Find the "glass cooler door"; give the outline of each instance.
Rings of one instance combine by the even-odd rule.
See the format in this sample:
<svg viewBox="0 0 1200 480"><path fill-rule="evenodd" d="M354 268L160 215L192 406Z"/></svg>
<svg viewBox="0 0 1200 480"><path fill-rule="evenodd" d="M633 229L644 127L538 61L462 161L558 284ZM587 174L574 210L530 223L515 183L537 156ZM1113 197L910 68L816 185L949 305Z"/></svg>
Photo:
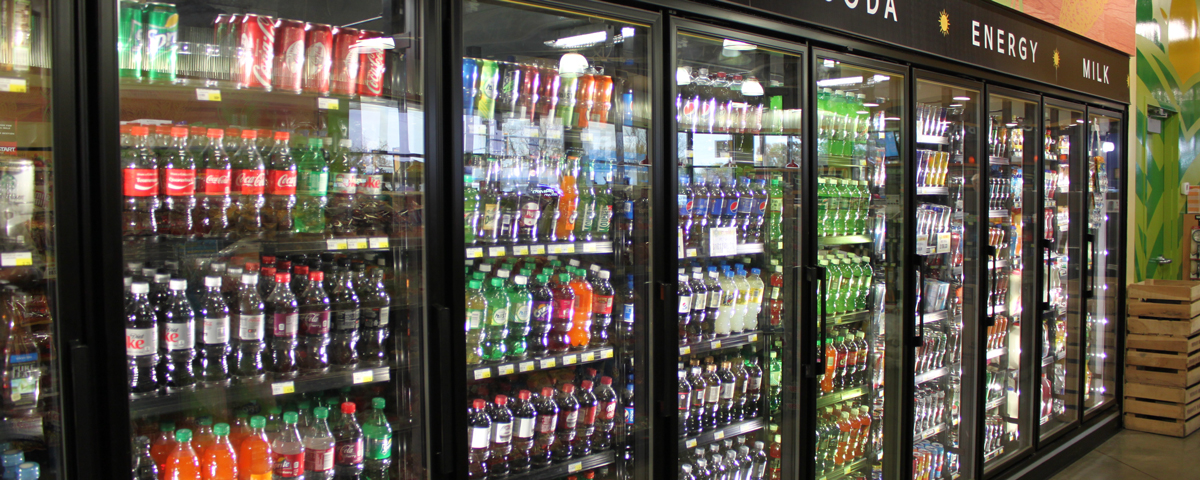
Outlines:
<svg viewBox="0 0 1200 480"><path fill-rule="evenodd" d="M1085 249L1087 274L1084 294L1087 302L1085 323L1087 347L1084 368L1084 413L1090 413L1112 402L1117 392L1118 370L1117 360L1118 322L1118 293L1120 249L1122 236L1119 187L1123 181L1121 157L1124 130L1121 115L1114 113L1089 113L1087 191L1085 207L1088 217Z"/></svg>
<svg viewBox="0 0 1200 480"><path fill-rule="evenodd" d="M239 8L198 0L175 4L119 0L120 157L105 168L122 168L126 317L106 321L125 325L134 475L135 479L186 477L197 466L227 472L235 466L243 478L339 477L406 479L426 478L422 333L425 323L423 230L424 178L421 13L416 2L406 4L400 17L380 11L379 3L241 2Z"/></svg>

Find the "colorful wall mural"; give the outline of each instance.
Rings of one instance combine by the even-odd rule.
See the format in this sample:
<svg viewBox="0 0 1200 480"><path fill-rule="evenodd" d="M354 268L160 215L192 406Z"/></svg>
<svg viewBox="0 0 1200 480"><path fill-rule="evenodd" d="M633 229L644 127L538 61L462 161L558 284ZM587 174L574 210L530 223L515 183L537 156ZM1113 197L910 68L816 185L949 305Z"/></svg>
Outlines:
<svg viewBox="0 0 1200 480"><path fill-rule="evenodd" d="M1131 55L1135 54L1134 27L1134 18L1135 0L992 0L999 3L1111 47Z"/></svg>

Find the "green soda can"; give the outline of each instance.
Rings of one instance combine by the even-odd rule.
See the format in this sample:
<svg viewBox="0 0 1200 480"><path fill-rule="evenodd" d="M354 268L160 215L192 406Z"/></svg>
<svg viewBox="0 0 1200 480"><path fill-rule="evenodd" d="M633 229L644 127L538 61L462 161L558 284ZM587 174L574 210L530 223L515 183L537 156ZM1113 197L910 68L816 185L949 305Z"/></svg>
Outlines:
<svg viewBox="0 0 1200 480"><path fill-rule="evenodd" d="M479 66L478 89L475 100L477 113L482 119L493 119L495 111L495 103L499 79L499 66L497 61L491 60L476 60Z"/></svg>
<svg viewBox="0 0 1200 480"><path fill-rule="evenodd" d="M176 44L178 32L178 14L174 5L165 3L146 3L144 9L146 38L144 68L150 81L156 83L173 83L176 79Z"/></svg>
<svg viewBox="0 0 1200 480"><path fill-rule="evenodd" d="M142 4L131 0L120 0L119 5L118 48L119 52L119 77L141 79L142 71L145 49L146 34L143 22L143 14Z"/></svg>

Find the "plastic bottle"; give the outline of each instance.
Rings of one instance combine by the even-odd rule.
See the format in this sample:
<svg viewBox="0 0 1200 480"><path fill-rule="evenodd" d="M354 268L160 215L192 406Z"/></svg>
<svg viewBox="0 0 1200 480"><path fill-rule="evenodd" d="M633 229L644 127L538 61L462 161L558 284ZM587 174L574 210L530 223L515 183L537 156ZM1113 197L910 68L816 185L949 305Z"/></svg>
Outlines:
<svg viewBox="0 0 1200 480"><path fill-rule="evenodd" d="M233 182L232 186L233 204L230 210L231 227L238 236L257 236L263 234L263 225L262 210L265 205L266 165L255 145L257 131L250 129L241 130L241 144L233 157Z"/></svg>
<svg viewBox="0 0 1200 480"><path fill-rule="evenodd" d="M295 159L296 165L295 206L292 217L295 232L313 238L319 238L325 236L328 199L331 187L345 187L345 183L334 185L330 173L331 168L320 151L321 139L313 137L308 139L308 148L299 152ZM339 226L343 232L353 227L349 225L351 219L345 212L348 208L344 198L339 198L342 216ZM284 142L282 151L277 149L273 155L282 156L288 150ZM354 178L349 179L350 188L354 187ZM344 170L342 176L343 181L347 181ZM279 134L287 132L276 132L276 138Z"/></svg>
<svg viewBox="0 0 1200 480"><path fill-rule="evenodd" d="M228 359L231 353L230 346L230 310L220 292L221 277L209 276L204 279L205 289L199 302L200 308L196 315L202 319L202 325L199 325L200 333L197 344L200 352L200 375L203 386L227 385L230 375Z"/></svg>
<svg viewBox="0 0 1200 480"><path fill-rule="evenodd" d="M552 448L556 443L556 436L559 408L554 398L554 389L550 387L544 387L534 405L536 410L535 435L535 441L532 456L532 465L536 468L541 468L550 465L552 456Z"/></svg>
<svg viewBox="0 0 1200 480"><path fill-rule="evenodd" d="M224 130L217 128L210 128L206 130L207 146L198 158L195 181L196 197L196 204L193 216L193 233L202 238L222 238L228 234L230 225L229 210L232 204L231 190L232 182L232 163L223 146Z"/></svg>
<svg viewBox="0 0 1200 480"><path fill-rule="evenodd" d="M365 365L373 367L385 366L388 362L387 343L390 332L390 308L391 298L384 283L384 276L386 269L386 262L381 259L379 265L370 269L367 283L370 287L358 293L360 300L360 330L361 334L358 344L358 351L360 362Z"/></svg>
<svg viewBox="0 0 1200 480"><path fill-rule="evenodd" d="M736 334L747 330L745 325L748 314L748 305L750 293L750 285L746 277L746 272L739 263L732 281L736 287L738 292L735 298L734 313L731 319L730 332Z"/></svg>
<svg viewBox="0 0 1200 480"><path fill-rule="evenodd" d="M724 290L718 273L716 267L709 267L705 286L708 292L706 312L701 324L701 331L703 340L710 340L716 337L716 324L720 316L720 310L721 302L724 297Z"/></svg>
<svg viewBox="0 0 1200 480"><path fill-rule="evenodd" d="M372 408L363 423L364 441L364 480L383 480L387 478L391 462L393 430L384 413L386 402L384 398L377 397L372 399Z"/></svg>
<svg viewBox="0 0 1200 480"><path fill-rule="evenodd" d="M352 402L344 402L340 404L341 420L337 422L333 433L335 441L334 476L335 480L357 480L361 475L363 470L364 450L364 434L354 414L356 410L356 404Z"/></svg>
<svg viewBox="0 0 1200 480"><path fill-rule="evenodd" d="M759 315L762 309L762 304L765 286L760 276L761 270L753 267L750 271L750 275L746 278L749 288L747 299L747 312L744 321L745 330L752 331L759 329Z"/></svg>
<svg viewBox="0 0 1200 480"><path fill-rule="evenodd" d="M219 423L213 426L214 438L211 445L207 446L200 455L201 471L201 479L206 480L237 480L237 457L235 449L230 439L230 425L223 423Z"/></svg>
<svg viewBox="0 0 1200 480"><path fill-rule="evenodd" d="M123 188L124 196L122 220L123 236L127 239L152 237L160 232L156 219L156 213L160 207L159 194L159 176L157 162L147 145L148 127L142 126L134 126L130 128L131 137L128 145L122 145L121 154L121 163L123 174Z"/></svg>
<svg viewBox="0 0 1200 480"><path fill-rule="evenodd" d="M185 295L186 279L171 279L169 283L169 297L159 315L159 322L162 338L160 345L160 354L163 359L161 366L164 385L169 392L193 388L197 379L194 374L195 348L195 313Z"/></svg>
<svg viewBox="0 0 1200 480"><path fill-rule="evenodd" d="M529 279L528 275L521 274L514 277L511 285L507 290L510 304L508 325L510 330L506 339L506 360L523 360L529 356L529 344L527 339L531 331L531 317L533 305L533 295L530 290L528 284Z"/></svg>
<svg viewBox="0 0 1200 480"><path fill-rule="evenodd" d="M595 174L592 159L588 156L582 156L579 161L580 165L576 187L578 194L577 217L574 227L575 241L592 241L592 230L595 222L596 212L596 198L594 186L594 180Z"/></svg>
<svg viewBox="0 0 1200 480"><path fill-rule="evenodd" d="M467 365L476 365L482 363L484 356L484 351L482 345L484 339L483 328L483 322L488 310L488 303L484 295L481 291L481 281L472 279L468 284L465 303L466 309L465 327L467 334Z"/></svg>
<svg viewBox="0 0 1200 480"><path fill-rule="evenodd" d="M486 480L489 472L490 436L491 438L492 422L486 411L486 401L482 399L475 399L468 413L469 437L469 453L468 478Z"/></svg>
<svg viewBox="0 0 1200 480"><path fill-rule="evenodd" d="M593 451L593 441L596 428L596 423L600 406L598 399L592 391L594 383L590 380L582 380L580 387L576 392L576 400L580 407L573 446L575 457L590 455Z"/></svg>
<svg viewBox="0 0 1200 480"><path fill-rule="evenodd" d="M278 131L274 135L274 145L271 150L267 173L266 194L266 203L263 210L263 228L269 238L288 237L295 233L294 211L296 207L297 199L298 167L289 147L290 133Z"/></svg>
<svg viewBox="0 0 1200 480"><path fill-rule="evenodd" d="M339 142L341 149L327 161L328 175L327 186L328 201L324 211L324 222L326 230L334 236L350 236L355 234L355 227L353 223L353 215L354 207L357 202L358 173L358 165L350 151L352 143L349 139L343 139ZM321 139L313 137L308 140L309 149L302 156L302 162L316 165L325 161ZM310 160L309 157L315 157L321 160Z"/></svg>
<svg viewBox="0 0 1200 480"><path fill-rule="evenodd" d="M570 277L567 273L558 274L558 281L553 284L553 302L551 328L548 336L547 351L551 355L565 352L571 345L571 337L569 333L571 329L576 297L575 291L570 285Z"/></svg>
<svg viewBox="0 0 1200 480"><path fill-rule="evenodd" d="M271 450L273 454L274 463L273 478L302 478L305 470L305 447L297 428L299 417L298 412L284 412L283 417L283 424L278 435L271 441Z"/></svg>
<svg viewBox="0 0 1200 480"><path fill-rule="evenodd" d="M589 344L594 347L601 347L610 345L609 330L612 323L615 292L610 282L611 273L607 270L602 270L597 273L597 279L592 283L593 299L592 304L593 316Z"/></svg>
<svg viewBox="0 0 1200 480"><path fill-rule="evenodd" d="M555 238L559 241L575 241L574 232L578 214L579 194L576 178L578 174L578 165L580 153L575 151L569 151L566 158L561 164L559 175L559 188L562 193L558 205L559 215L555 230Z"/></svg>
<svg viewBox="0 0 1200 480"><path fill-rule="evenodd" d="M150 439L144 436L139 436L134 439L133 446L133 457L132 480L159 480L159 471L158 466L150 454Z"/></svg>
<svg viewBox="0 0 1200 480"><path fill-rule="evenodd" d="M574 394L576 388L571 382L563 385L555 401L558 407L558 417L555 442L552 447L552 459L557 462L566 461L574 456L574 445L580 411L580 405Z"/></svg>
<svg viewBox="0 0 1200 480"><path fill-rule="evenodd" d="M213 421L211 416L203 416L196 420L196 429L192 437L192 448L197 454L201 454L210 446L215 442L215 435L213 427Z"/></svg>
<svg viewBox="0 0 1200 480"><path fill-rule="evenodd" d="M330 480L334 479L335 457L335 441L327 423L329 412L326 407L315 407L312 412L311 424L304 431L302 437L304 465L304 479L309 480Z"/></svg>
<svg viewBox="0 0 1200 480"><path fill-rule="evenodd" d="M187 137L188 129L184 127L171 127L170 132L170 145L159 153L158 160L160 207L158 211L158 222L159 232L169 238L186 238L192 233L193 221L192 215L195 207L196 179L196 159L187 147Z"/></svg>
<svg viewBox="0 0 1200 480"><path fill-rule="evenodd" d="M690 343L693 339L689 337L689 332L694 330L691 305L695 295L691 287L683 268L679 268L677 288L677 320L679 327L679 342L681 345Z"/></svg>
<svg viewBox="0 0 1200 480"><path fill-rule="evenodd" d="M708 305L707 304L709 294L708 289L704 282L704 277L701 267L694 267L689 284L692 292L691 301L691 315L685 327L686 340L690 344L694 344L700 342L703 335L703 326L711 320L706 318Z"/></svg>
<svg viewBox="0 0 1200 480"><path fill-rule="evenodd" d="M232 322L231 331L235 336L233 372L238 382L247 383L260 382L264 380L265 322L264 310L265 306L257 288L258 275L251 273L244 273L230 314Z"/></svg>
<svg viewBox="0 0 1200 480"><path fill-rule="evenodd" d="M188 429L180 429L175 432L176 443L174 449L166 458L161 473L161 477L166 480L200 480L200 466L199 459L191 446L192 432Z"/></svg>
<svg viewBox="0 0 1200 480"><path fill-rule="evenodd" d="M513 404L511 410L513 418L512 437L512 446L510 457L511 473L523 473L530 470L534 444L535 424L538 415L530 401L531 393L527 390L520 390L517 399Z"/></svg>
<svg viewBox="0 0 1200 480"><path fill-rule="evenodd" d="M336 273L333 289L330 293L330 306L331 310L330 325L332 339L329 348L330 363L337 369L347 370L354 369L358 364L357 345L359 338L361 311L361 303L352 283L352 273L345 264L342 269Z"/></svg>
<svg viewBox="0 0 1200 480"><path fill-rule="evenodd" d="M236 414L233 425L230 426L229 439L235 450L239 447L244 439L251 434L250 417L247 411L243 410L239 410Z"/></svg>
<svg viewBox="0 0 1200 480"><path fill-rule="evenodd" d="M277 273L275 279L278 286L266 302L266 313L270 320L270 336L269 369L277 379L294 378L299 370L296 354L299 320L298 302L291 289L286 287L290 282L290 273Z"/></svg>
<svg viewBox="0 0 1200 480"><path fill-rule="evenodd" d="M149 285L144 282L133 282L131 286L132 301L126 304L126 337L127 359L129 371L129 386L132 398L138 398L155 392L158 388L158 380L155 374L155 366L158 362L158 341L157 320L148 298Z"/></svg>
<svg viewBox="0 0 1200 480"><path fill-rule="evenodd" d="M729 334L731 330L732 319L734 315L736 299L739 294L738 289L733 280L733 273L726 268L719 280L722 290L721 302L718 310L719 314L714 329L717 336L724 336Z"/></svg>
<svg viewBox="0 0 1200 480"><path fill-rule="evenodd" d="M244 438L238 446L237 459L239 480L264 480L272 478L274 463L274 455L265 432L266 418L262 416L253 416L250 420L250 434Z"/></svg>
<svg viewBox="0 0 1200 480"><path fill-rule="evenodd" d="M487 301L487 308L484 320L484 326L482 346L484 362L498 362L504 359L506 352L506 340L508 332L509 308L511 304L507 291L504 286L504 279L499 277L492 277L483 293Z"/></svg>
<svg viewBox="0 0 1200 480"><path fill-rule="evenodd" d="M169 454L174 451L176 444L175 432L176 430L174 422L161 422L159 425L159 433L154 439L149 452L155 464L159 466L160 473Z"/></svg>
<svg viewBox="0 0 1200 480"><path fill-rule="evenodd" d="M513 426L514 420L513 413L508 407L508 397L504 395L497 395L492 406L487 410L491 420L491 427L489 435L490 443L490 455L488 469L491 476L502 478L508 475L511 469L510 464L513 447Z"/></svg>

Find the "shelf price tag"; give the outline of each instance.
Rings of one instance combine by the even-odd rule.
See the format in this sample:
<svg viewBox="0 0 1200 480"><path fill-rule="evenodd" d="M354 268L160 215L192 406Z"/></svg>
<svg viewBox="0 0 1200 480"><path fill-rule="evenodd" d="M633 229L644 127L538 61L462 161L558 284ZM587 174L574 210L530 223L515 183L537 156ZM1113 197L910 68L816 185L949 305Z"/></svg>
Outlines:
<svg viewBox="0 0 1200 480"><path fill-rule="evenodd" d="M950 252L951 240L951 233L939 233L937 236L937 253L941 254Z"/></svg>
<svg viewBox="0 0 1200 480"><path fill-rule="evenodd" d="M467 258L483 258L483 248L466 248L466 254Z"/></svg>
<svg viewBox="0 0 1200 480"><path fill-rule="evenodd" d="M518 363L518 368L520 372L530 372L535 370L535 362L531 361L526 362Z"/></svg>
<svg viewBox="0 0 1200 480"><path fill-rule="evenodd" d="M15 93L23 93L27 91L27 84L25 79L11 78L0 78L0 91L5 91Z"/></svg>
<svg viewBox="0 0 1200 480"><path fill-rule="evenodd" d="M602 359L609 359L613 357L614 351L614 350L610 348L608 349L602 350L600 353Z"/></svg>
<svg viewBox="0 0 1200 480"><path fill-rule="evenodd" d="M689 248L687 249L686 250L686 257L691 258L691 257L695 257L699 254L698 253L697 249L693 248Z"/></svg>
<svg viewBox="0 0 1200 480"><path fill-rule="evenodd" d="M529 246L525 246L513 246L513 255L520 256L529 255Z"/></svg>
<svg viewBox="0 0 1200 480"><path fill-rule="evenodd" d="M498 373L501 375L509 375L515 373L515 366L512 364L504 364L506 365L501 365L497 367Z"/></svg>
<svg viewBox="0 0 1200 480"><path fill-rule="evenodd" d="M385 249L390 247L389 238L385 237L372 237L368 239L369 243L369 248L374 249Z"/></svg>
<svg viewBox="0 0 1200 480"><path fill-rule="evenodd" d="M8 267L32 266L32 257L31 252L10 252L0 254L0 266Z"/></svg>
<svg viewBox="0 0 1200 480"><path fill-rule="evenodd" d="M221 102L221 94L220 90L214 89L196 88L196 94L197 100L202 101L206 101Z"/></svg>
<svg viewBox="0 0 1200 480"><path fill-rule="evenodd" d="M691 353L690 346L683 346L685 347L680 347L680 355L686 355Z"/></svg>
<svg viewBox="0 0 1200 480"><path fill-rule="evenodd" d="M334 98L318 97L318 109L327 110L339 110L339 100Z"/></svg>
<svg viewBox="0 0 1200 480"><path fill-rule="evenodd" d="M715 432L714 437L715 440L719 440L724 439L725 435L725 431L719 431Z"/></svg>
<svg viewBox="0 0 1200 480"><path fill-rule="evenodd" d="M576 462L568 465L568 473L574 473L578 472L582 470L582 462Z"/></svg>
<svg viewBox="0 0 1200 480"><path fill-rule="evenodd" d="M506 251L505 247L501 246L495 247L490 247L488 251L488 256L493 257L501 257L505 256Z"/></svg>
<svg viewBox="0 0 1200 480"><path fill-rule="evenodd" d="M563 365L571 365L577 363L578 359L579 358L575 355L568 355L563 357Z"/></svg>
<svg viewBox="0 0 1200 480"><path fill-rule="evenodd" d="M582 354L581 355L581 361L588 362L594 361L595 359L595 352L586 352Z"/></svg>
<svg viewBox="0 0 1200 480"><path fill-rule="evenodd" d="M374 382L374 370L365 370L363 371L357 371L353 373L352 378L353 384L369 383Z"/></svg>
<svg viewBox="0 0 1200 480"><path fill-rule="evenodd" d="M573 244L564 244L559 246L561 250L560 253L569 254L574 253L575 251L575 245Z"/></svg>
<svg viewBox="0 0 1200 480"><path fill-rule="evenodd" d="M695 439L689 439L685 441L685 444L687 448L694 448L697 444L697 440Z"/></svg>
<svg viewBox="0 0 1200 480"><path fill-rule="evenodd" d="M491 368L482 368L474 370L473 375L475 380L487 379L491 377Z"/></svg>
<svg viewBox="0 0 1200 480"><path fill-rule="evenodd" d="M715 340L711 342L711 348L713 349L717 349L721 348L722 344L723 343L719 340Z"/></svg>
<svg viewBox="0 0 1200 480"><path fill-rule="evenodd" d="M344 250L348 248L347 241L344 239L326 239L326 245L327 249L332 250Z"/></svg>
<svg viewBox="0 0 1200 480"><path fill-rule="evenodd" d="M724 227L720 228L714 228L710 230L710 256L728 256L737 254L737 231L736 227Z"/></svg>
<svg viewBox="0 0 1200 480"><path fill-rule="evenodd" d="M539 368L544 369L552 368L557 366L557 362L555 358L550 358L548 359L544 359L539 362Z"/></svg>
<svg viewBox="0 0 1200 480"><path fill-rule="evenodd" d="M757 342L758 338L758 334L753 334L749 336L749 342L754 343L752 342Z"/></svg>
<svg viewBox="0 0 1200 480"><path fill-rule="evenodd" d="M916 241L916 255L929 255L929 240L928 235L918 235Z"/></svg>
<svg viewBox="0 0 1200 480"><path fill-rule="evenodd" d="M290 381L284 382L278 382L272 384L272 394L277 395L290 394L295 392L294 382Z"/></svg>
<svg viewBox="0 0 1200 480"><path fill-rule="evenodd" d="M599 243L583 243L582 246L582 251L585 253L596 253L599 249Z"/></svg>
<svg viewBox="0 0 1200 480"><path fill-rule="evenodd" d="M368 248L369 244L366 238L353 238L353 239L347 239L348 247L352 249L364 249Z"/></svg>
<svg viewBox="0 0 1200 480"><path fill-rule="evenodd" d="M528 248L531 255L542 255L546 253L546 245L532 245Z"/></svg>

